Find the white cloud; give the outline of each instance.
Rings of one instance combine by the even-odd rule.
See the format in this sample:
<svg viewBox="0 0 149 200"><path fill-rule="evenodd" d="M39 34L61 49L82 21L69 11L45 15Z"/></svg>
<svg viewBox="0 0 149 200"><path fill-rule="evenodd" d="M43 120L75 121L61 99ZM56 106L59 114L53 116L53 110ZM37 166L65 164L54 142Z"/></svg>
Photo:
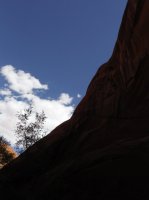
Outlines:
<svg viewBox="0 0 149 200"><path fill-rule="evenodd" d="M61 93L61 95L59 97L59 101L61 104L68 105L72 102L73 98L68 95L70 94L65 93Z"/></svg>
<svg viewBox="0 0 149 200"><path fill-rule="evenodd" d="M17 101L15 98L11 97L7 97L2 100L0 100L0 134L4 136L7 140L14 144L16 139L14 133L14 132L16 125L17 119L16 115L18 111L25 109L27 107L27 103L26 103L22 101Z"/></svg>
<svg viewBox="0 0 149 200"><path fill-rule="evenodd" d="M8 87L12 90L21 94L29 93L33 93L33 89L42 89L47 90L48 88L49 87L45 84L46 85L41 84L39 80L34 77L29 73L26 73L22 70L16 70L13 66L9 65L7 65L3 67L2 66L0 72L3 77L4 75L4 77L8 83Z"/></svg>
<svg viewBox="0 0 149 200"><path fill-rule="evenodd" d="M49 131L48 133L61 123L70 118L74 110L72 103L73 98L68 95L70 94L65 93L61 93L58 99L44 99L39 96L35 95L34 89L40 89L47 90L49 86L41 84L39 80L31 75L30 73L27 73L21 70L16 70L12 65L8 65L0 68L0 73L4 78L8 82L4 83L3 89L0 90L0 98L1 96L0 103L0 135L2 135L14 145L16 138L14 132L16 127L17 119L17 115L16 117L17 112L23 111L31 102L36 112L41 112L42 110L46 113L47 118L44 129ZM14 97L13 91L17 92L19 94Z"/></svg>
<svg viewBox="0 0 149 200"><path fill-rule="evenodd" d="M82 97L78 92L77 97L77 98L81 98Z"/></svg>
<svg viewBox="0 0 149 200"><path fill-rule="evenodd" d="M13 93L8 89L7 88L5 89L0 89L0 95L5 96L9 96Z"/></svg>

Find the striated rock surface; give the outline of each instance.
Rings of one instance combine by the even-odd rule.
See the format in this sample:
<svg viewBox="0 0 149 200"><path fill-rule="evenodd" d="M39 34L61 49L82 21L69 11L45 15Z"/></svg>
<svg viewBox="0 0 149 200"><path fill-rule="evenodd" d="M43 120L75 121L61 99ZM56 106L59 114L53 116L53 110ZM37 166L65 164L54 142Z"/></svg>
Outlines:
<svg viewBox="0 0 149 200"><path fill-rule="evenodd" d="M149 0L129 0L124 14L117 41L112 55L108 62L101 66L88 87L86 95L76 109L72 118L59 126L50 134L38 142L16 159L5 167L0 174L0 190L2 199L17 199L32 200L36 199L65 200L70 200L77 199L88 200L127 199L125 198L145 200L143 199L149 199L149 183L148 179L149 171Z"/></svg>

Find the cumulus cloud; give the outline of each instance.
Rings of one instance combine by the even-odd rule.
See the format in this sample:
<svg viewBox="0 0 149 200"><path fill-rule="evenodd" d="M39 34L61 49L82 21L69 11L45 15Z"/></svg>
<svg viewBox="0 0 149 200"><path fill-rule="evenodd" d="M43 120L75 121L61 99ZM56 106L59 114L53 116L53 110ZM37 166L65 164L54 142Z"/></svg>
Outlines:
<svg viewBox="0 0 149 200"><path fill-rule="evenodd" d="M13 66L9 65L5 65L7 66L2 67L0 71L1 75L5 78L8 83L9 88L14 91L22 94L29 93L33 93L33 89L42 89L47 90L48 88L49 87L45 84L46 85L41 84L39 80L34 77L29 73L26 73L22 70L16 70Z"/></svg>
<svg viewBox="0 0 149 200"><path fill-rule="evenodd" d="M81 94L78 93L77 96L77 98L81 98L82 97Z"/></svg>
<svg viewBox="0 0 149 200"><path fill-rule="evenodd" d="M16 127L17 118L16 116L17 112L22 110L26 108L27 108L27 103L23 102L24 101L19 101L12 97L5 97L4 99L0 100L0 135L2 135L9 141L14 145L16 137L15 139L14 131Z"/></svg>
<svg viewBox="0 0 149 200"><path fill-rule="evenodd" d="M7 89L0 89L0 95L5 96L10 96L12 94L11 90Z"/></svg>
<svg viewBox="0 0 149 200"><path fill-rule="evenodd" d="M52 99L51 97L43 99L38 95L35 92L36 89L44 90L48 90L48 85L39 83L41 82L29 73L27 73L22 70L16 70L12 65L8 65L0 68L0 75L3 76L6 82L1 90L0 87L0 98L1 96L0 103L0 135L2 135L13 144L15 143L16 139L14 132L16 128L17 118L16 114L22 111L27 108L31 103L34 108L35 112L40 112L44 111L47 117L44 129L48 133L54 129L58 125L66 120L70 118L74 110L74 107L72 103L73 98L69 94L62 92L57 99ZM16 94L17 91L17 96Z"/></svg>
<svg viewBox="0 0 149 200"><path fill-rule="evenodd" d="M73 98L68 95L70 94L65 93L61 93L60 98L59 96L59 101L61 104L68 105L72 102Z"/></svg>

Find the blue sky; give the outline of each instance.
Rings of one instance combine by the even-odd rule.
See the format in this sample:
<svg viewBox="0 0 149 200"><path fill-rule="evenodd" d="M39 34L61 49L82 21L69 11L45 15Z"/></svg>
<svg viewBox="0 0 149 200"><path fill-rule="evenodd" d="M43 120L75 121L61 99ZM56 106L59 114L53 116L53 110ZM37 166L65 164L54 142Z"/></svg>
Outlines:
<svg viewBox="0 0 149 200"><path fill-rule="evenodd" d="M15 78L14 71L17 75L20 74L18 70L22 70L24 73L23 77L28 77L24 74L29 72L33 81L33 77L40 81L41 85L38 89L44 90L38 94L39 97L45 99L49 97L52 99L59 99L62 93L66 101L63 105L67 102L67 107L76 105L82 98L77 98L77 94L84 96L88 84L100 65L107 61L110 57L112 53L117 36L122 17L126 4L127 0L43 0L0 0L0 66L3 71L11 70ZM7 76L1 73L0 80L0 88L4 90L4 85L8 80ZM12 89L13 93L19 91L22 96L22 94L9 79L9 86L7 89ZM10 65L14 68L9 67L5 68L2 67ZM42 86L47 84L48 90ZM0 112L2 112L2 108L0 106ZM72 96L73 100L69 101ZM2 100L6 97L2 96Z"/></svg>
<svg viewBox="0 0 149 200"><path fill-rule="evenodd" d="M0 24L1 28L0 41L0 66L10 64L19 69L30 72L32 74L43 82L49 85L51 94L53 97L57 96L60 92L65 91L74 96L78 93L84 94L89 82L99 66L109 58L112 52L117 35L123 12L126 4L126 0L61 0L1 0L0 11Z"/></svg>

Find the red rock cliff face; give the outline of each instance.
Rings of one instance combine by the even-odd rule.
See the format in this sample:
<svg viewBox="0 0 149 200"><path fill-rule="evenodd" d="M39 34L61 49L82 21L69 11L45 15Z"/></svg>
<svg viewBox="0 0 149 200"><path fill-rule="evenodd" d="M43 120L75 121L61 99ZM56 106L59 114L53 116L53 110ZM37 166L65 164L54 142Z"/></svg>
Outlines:
<svg viewBox="0 0 149 200"><path fill-rule="evenodd" d="M100 67L88 88L85 96L79 105L76 109L72 118L58 127L50 134L34 145L2 170L0 176L0 185L1 197L5 197L5 199L50 199L55 200L59 199L63 200L84 199L84 200L97 199L105 200L110 199L149 199L147 175L149 175L149 75L149 0L129 0L124 15L115 47L112 56L109 61Z"/></svg>

